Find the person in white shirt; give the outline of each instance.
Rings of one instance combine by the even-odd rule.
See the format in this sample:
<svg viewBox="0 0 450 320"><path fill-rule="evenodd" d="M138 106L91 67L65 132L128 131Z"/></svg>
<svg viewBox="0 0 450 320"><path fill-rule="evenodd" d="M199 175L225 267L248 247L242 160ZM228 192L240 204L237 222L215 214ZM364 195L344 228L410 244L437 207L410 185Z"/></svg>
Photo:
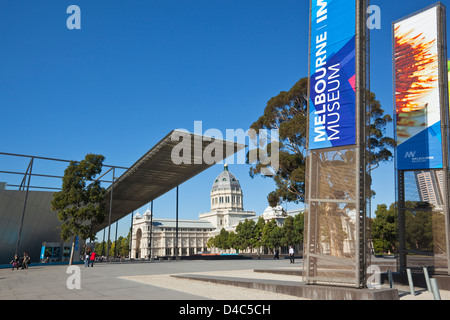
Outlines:
<svg viewBox="0 0 450 320"><path fill-rule="evenodd" d="M290 263L294 263L294 250L291 245L289 248L289 251Z"/></svg>
<svg viewBox="0 0 450 320"><path fill-rule="evenodd" d="M88 252L86 252L85 257L85 267L89 267L89 263L90 253Z"/></svg>

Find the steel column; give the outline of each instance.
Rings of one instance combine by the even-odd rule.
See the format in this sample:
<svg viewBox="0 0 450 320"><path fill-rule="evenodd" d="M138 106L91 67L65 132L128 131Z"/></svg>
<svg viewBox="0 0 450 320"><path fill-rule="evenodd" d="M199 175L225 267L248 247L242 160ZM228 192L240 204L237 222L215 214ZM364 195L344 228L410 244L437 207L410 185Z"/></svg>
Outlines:
<svg viewBox="0 0 450 320"><path fill-rule="evenodd" d="M109 244L110 238L111 220L112 211L113 199L113 194L115 179L115 168L113 168L112 177L111 191L110 204L109 213L108 232L108 239L107 246L106 259L108 262L109 258Z"/></svg>
<svg viewBox="0 0 450 320"><path fill-rule="evenodd" d="M444 6L438 6L438 34L442 34L442 37L438 37L438 44L439 56L444 58L439 59L440 96L441 104L440 108L441 112L441 128L442 142L443 172L443 200L444 206L443 211L445 218L446 251L447 259L447 274L450 275L450 220L449 175L449 113L448 78L447 53L446 10Z"/></svg>
<svg viewBox="0 0 450 320"><path fill-rule="evenodd" d="M16 256L18 253L21 237L24 219L26 210L28 194L29 192L30 183L31 175L34 159L34 157L32 157L29 164L23 180L24 183L27 173L28 175L28 179L26 191L25 196L24 205L22 213L21 221L20 226L18 237L16 244L15 252Z"/></svg>
<svg viewBox="0 0 450 320"><path fill-rule="evenodd" d="M115 240L114 255L115 258L117 255L117 242L118 226L118 222L120 221L116 221L116 225Z"/></svg>
<svg viewBox="0 0 450 320"><path fill-rule="evenodd" d="M134 212L132 212L131 215L131 224L130 231L129 248L129 257L131 261L132 258L132 245L133 229L133 216Z"/></svg>
<svg viewBox="0 0 450 320"><path fill-rule="evenodd" d="M151 215L150 228L150 232L149 249L149 254L148 258L151 259L152 253L152 235L153 219L153 199L151 202Z"/></svg>

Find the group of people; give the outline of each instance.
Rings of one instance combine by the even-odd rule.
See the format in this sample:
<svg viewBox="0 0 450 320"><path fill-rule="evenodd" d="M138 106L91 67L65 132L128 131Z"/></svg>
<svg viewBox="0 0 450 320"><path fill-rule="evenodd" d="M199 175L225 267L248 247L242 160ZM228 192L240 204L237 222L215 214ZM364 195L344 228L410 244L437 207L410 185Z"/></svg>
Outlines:
<svg viewBox="0 0 450 320"><path fill-rule="evenodd" d="M294 249L291 245L289 248L289 251L290 263L294 263ZM274 254L274 259L279 259L279 249L275 249Z"/></svg>
<svg viewBox="0 0 450 320"><path fill-rule="evenodd" d="M12 264L12 269L13 271L16 267L17 271L19 268L24 269L28 269L28 265L30 264L30 256L25 251L22 258L19 258L17 254L14 256L13 260L11 260L10 264Z"/></svg>
<svg viewBox="0 0 450 320"><path fill-rule="evenodd" d="M93 267L93 266L95 259L96 256L95 251L89 252L91 251L87 251L85 255L85 267Z"/></svg>

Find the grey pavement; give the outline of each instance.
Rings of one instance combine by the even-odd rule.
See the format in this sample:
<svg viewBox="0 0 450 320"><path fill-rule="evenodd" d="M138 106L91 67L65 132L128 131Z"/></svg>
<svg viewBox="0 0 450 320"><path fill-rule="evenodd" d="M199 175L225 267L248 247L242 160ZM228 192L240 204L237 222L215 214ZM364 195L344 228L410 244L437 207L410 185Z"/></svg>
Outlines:
<svg viewBox="0 0 450 320"><path fill-rule="evenodd" d="M76 265L75 269L79 271L80 289L74 287L76 273L70 272L67 265L42 265L32 266L26 270L12 270L8 268L0 269L0 300L125 300L194 300L215 299L216 297L205 295L202 289L196 295L185 289L186 281L169 278L171 274L210 272L231 272L237 275L243 270L250 270L260 268L296 267L301 268L301 261L294 264L289 264L289 260L279 259L281 260L226 260L204 261L195 260L140 262L108 263L97 263L92 267L85 268L83 264ZM263 299L279 299L278 295L261 292ZM226 288L232 290L230 299L236 299L235 291L244 292L243 288ZM171 282L168 286L160 281L164 279ZM187 287L192 287L196 285L189 282ZM222 295L217 295L218 299L223 299ZM146 278L145 282L139 279ZM153 282L148 280L154 278ZM206 284L200 286L205 288ZM67 283L69 279L69 287Z"/></svg>
<svg viewBox="0 0 450 320"><path fill-rule="evenodd" d="M247 278L284 281L296 281L301 282L301 277L293 275L254 272L255 269L283 269L302 270L302 260L298 259L295 264L290 264L288 259L275 260L271 259L264 260L250 259L246 260L195 260L111 263L96 263L93 268L85 268L83 264L75 265L74 270L78 271L80 288L73 287L77 273L71 272L67 265L42 265L32 266L26 270L12 270L8 268L0 269L0 300L166 300L297 300L308 300L303 298L277 293L258 290L177 278L171 275L190 274ZM424 290L418 288L415 296L410 295L407 287L397 287L401 300L433 300L433 296ZM441 291L442 300L450 300L450 291Z"/></svg>

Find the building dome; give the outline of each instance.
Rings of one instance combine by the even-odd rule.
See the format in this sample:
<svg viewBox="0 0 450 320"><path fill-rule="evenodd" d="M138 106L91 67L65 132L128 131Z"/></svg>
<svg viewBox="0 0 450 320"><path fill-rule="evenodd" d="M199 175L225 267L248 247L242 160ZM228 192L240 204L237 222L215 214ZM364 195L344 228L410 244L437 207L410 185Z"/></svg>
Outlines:
<svg viewBox="0 0 450 320"><path fill-rule="evenodd" d="M270 205L264 210L263 214L263 218L266 220L269 220L274 219L285 216L286 214L283 208L279 205L275 207L271 207Z"/></svg>
<svg viewBox="0 0 450 320"><path fill-rule="evenodd" d="M241 189L241 187L238 180L237 179L232 173L228 171L228 167L225 163L224 167L224 171L223 171L218 175L213 184L211 192L212 191L213 192L219 189Z"/></svg>
<svg viewBox="0 0 450 320"><path fill-rule="evenodd" d="M228 167L225 163L224 169L216 178L213 183L211 191L211 211L218 210L236 210L243 211L243 199L242 190L239 182L235 176L228 170Z"/></svg>
<svg viewBox="0 0 450 320"><path fill-rule="evenodd" d="M143 217L143 218L148 220L149 219L150 219L152 214L150 210L148 209L144 212Z"/></svg>

